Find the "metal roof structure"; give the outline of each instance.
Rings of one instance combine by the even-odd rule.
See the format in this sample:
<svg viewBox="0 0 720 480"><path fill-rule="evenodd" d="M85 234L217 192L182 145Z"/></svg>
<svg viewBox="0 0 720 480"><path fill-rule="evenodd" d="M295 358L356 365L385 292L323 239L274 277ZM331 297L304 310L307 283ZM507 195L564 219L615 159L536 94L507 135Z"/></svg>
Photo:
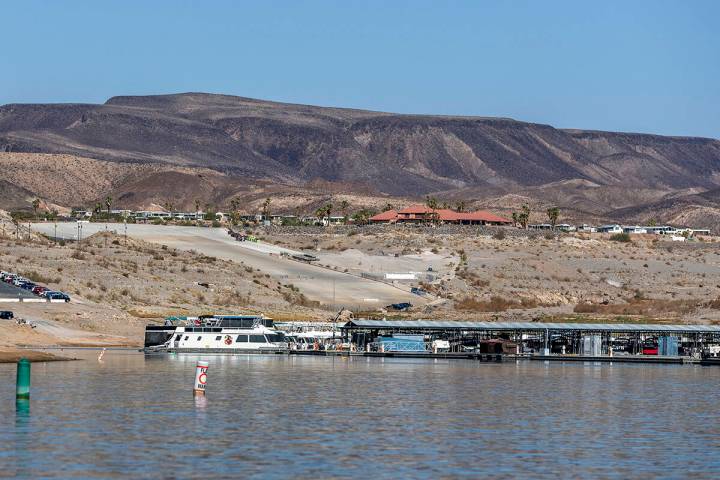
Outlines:
<svg viewBox="0 0 720 480"><path fill-rule="evenodd" d="M409 330L444 331L450 330L477 331L568 331L625 333L642 332L677 333L693 333L720 334L720 325L703 325L691 324L677 325L655 324L612 324L590 323L553 323L531 322L482 322L460 321L400 320L378 320L354 319L343 325L341 329L376 329Z"/></svg>

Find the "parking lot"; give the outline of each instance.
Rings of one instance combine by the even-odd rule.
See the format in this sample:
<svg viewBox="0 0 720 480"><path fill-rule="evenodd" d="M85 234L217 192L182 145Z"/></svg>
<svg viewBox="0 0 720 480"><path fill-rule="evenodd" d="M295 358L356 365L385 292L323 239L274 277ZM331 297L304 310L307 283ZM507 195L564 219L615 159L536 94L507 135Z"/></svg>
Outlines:
<svg viewBox="0 0 720 480"><path fill-rule="evenodd" d="M25 290L10 284L4 282L0 282L0 299L8 298L15 299L19 298L26 299L32 299L36 297L32 292Z"/></svg>

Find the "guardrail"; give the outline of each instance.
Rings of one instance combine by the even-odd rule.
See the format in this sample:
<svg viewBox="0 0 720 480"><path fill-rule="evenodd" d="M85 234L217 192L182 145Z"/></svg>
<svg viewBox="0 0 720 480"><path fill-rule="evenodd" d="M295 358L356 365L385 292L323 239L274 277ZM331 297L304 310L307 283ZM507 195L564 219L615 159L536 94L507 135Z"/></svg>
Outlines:
<svg viewBox="0 0 720 480"><path fill-rule="evenodd" d="M0 303L67 303L65 300L57 299L31 298L13 297L7 297L3 298L0 298Z"/></svg>

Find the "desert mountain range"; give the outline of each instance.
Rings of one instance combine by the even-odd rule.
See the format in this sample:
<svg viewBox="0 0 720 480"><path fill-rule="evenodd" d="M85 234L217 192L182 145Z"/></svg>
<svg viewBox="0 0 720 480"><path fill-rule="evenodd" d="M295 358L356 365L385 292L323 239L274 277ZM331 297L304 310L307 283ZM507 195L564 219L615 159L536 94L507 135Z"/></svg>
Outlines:
<svg viewBox="0 0 720 480"><path fill-rule="evenodd" d="M191 210L196 203L226 207L231 198L239 198L246 211L255 210L267 195L273 198L273 209L279 212L309 211L323 202L347 199L352 209L420 200L429 194L451 203L462 199L469 207L484 207L504 214L526 202L534 207L541 221L545 206L559 205L566 220L641 222L651 220L708 227L720 226L720 141L714 139L563 129L504 118L412 115L280 103L225 95L190 93L173 95L112 97L104 104L12 104L0 106L0 209L28 208L33 199L39 197L45 204L66 207L89 205L110 194L116 207L141 208L153 204Z"/></svg>

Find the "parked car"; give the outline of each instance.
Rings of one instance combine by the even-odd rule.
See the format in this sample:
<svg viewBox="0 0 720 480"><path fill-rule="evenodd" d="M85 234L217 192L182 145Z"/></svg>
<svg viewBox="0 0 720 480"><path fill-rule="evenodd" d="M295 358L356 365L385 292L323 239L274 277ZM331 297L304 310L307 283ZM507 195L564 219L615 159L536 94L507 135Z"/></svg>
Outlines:
<svg viewBox="0 0 720 480"><path fill-rule="evenodd" d="M33 293L39 296L42 296L44 292L50 290L46 287L37 285L32 289L32 293Z"/></svg>
<svg viewBox="0 0 720 480"><path fill-rule="evenodd" d="M65 300L63 301L68 302L70 301L70 297L66 294L62 292L56 292L54 291L50 292L46 292L44 296L50 300Z"/></svg>
<svg viewBox="0 0 720 480"><path fill-rule="evenodd" d="M36 287L36 284L32 282L26 282L19 286L23 289L31 291Z"/></svg>
<svg viewBox="0 0 720 480"><path fill-rule="evenodd" d="M412 305L412 304L407 302L403 302L401 303L397 303L389 305L385 307L388 310L405 311L413 306Z"/></svg>
<svg viewBox="0 0 720 480"><path fill-rule="evenodd" d="M14 317L14 315L12 311L0 311L0 319L13 319Z"/></svg>

